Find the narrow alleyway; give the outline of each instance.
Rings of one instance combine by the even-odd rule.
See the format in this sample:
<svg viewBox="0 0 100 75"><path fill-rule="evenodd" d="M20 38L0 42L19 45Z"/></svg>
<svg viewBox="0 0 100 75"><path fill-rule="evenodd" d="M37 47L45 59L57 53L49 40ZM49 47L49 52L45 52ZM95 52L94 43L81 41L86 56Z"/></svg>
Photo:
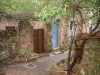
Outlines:
<svg viewBox="0 0 100 75"><path fill-rule="evenodd" d="M37 61L27 63L15 65L11 65L7 68L6 73L6 75L48 75L48 73L51 67L58 62L63 59L66 59L68 54L67 50L66 52L63 52L65 53L55 55L50 53L49 56L43 57L36 60ZM24 65L29 65L34 67L28 67Z"/></svg>

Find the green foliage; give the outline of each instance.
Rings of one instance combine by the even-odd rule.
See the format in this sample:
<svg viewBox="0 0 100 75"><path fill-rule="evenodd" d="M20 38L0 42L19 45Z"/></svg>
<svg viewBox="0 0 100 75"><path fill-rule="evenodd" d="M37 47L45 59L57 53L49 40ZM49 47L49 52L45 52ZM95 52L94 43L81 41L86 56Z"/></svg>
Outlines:
<svg viewBox="0 0 100 75"><path fill-rule="evenodd" d="M5 17L7 15L5 11L1 8L0 9L0 18Z"/></svg>
<svg viewBox="0 0 100 75"><path fill-rule="evenodd" d="M42 20L44 20L48 23L50 23L50 19L53 18L56 20L60 19L62 16L66 16L66 12L64 8L62 9L63 8L58 8L54 6L50 6L46 7L43 9L44 10L39 13L38 14L37 16Z"/></svg>
<svg viewBox="0 0 100 75"><path fill-rule="evenodd" d="M37 58L38 56L38 54L31 52L33 51L28 50L24 50L20 52L18 56L21 57L23 57L27 59L30 58Z"/></svg>
<svg viewBox="0 0 100 75"><path fill-rule="evenodd" d="M0 61L2 61L8 58L9 56L9 55L8 51L0 51Z"/></svg>
<svg viewBox="0 0 100 75"><path fill-rule="evenodd" d="M62 18L63 17L68 17L66 18L72 17L72 9L74 5L77 5L82 7L83 8L87 9L87 11L89 11L93 12L93 18L97 18L96 19L100 17L99 14L100 16L100 1L98 0L0 0L0 7L8 13L10 14L17 13L28 13L26 12L30 13L30 12L34 14L31 16L35 17L39 17L42 21L44 20L48 23L49 23L51 18L53 17L55 20L58 19ZM66 13L66 9L67 7L68 11Z"/></svg>
<svg viewBox="0 0 100 75"><path fill-rule="evenodd" d="M3 51L3 48L0 44L0 52Z"/></svg>

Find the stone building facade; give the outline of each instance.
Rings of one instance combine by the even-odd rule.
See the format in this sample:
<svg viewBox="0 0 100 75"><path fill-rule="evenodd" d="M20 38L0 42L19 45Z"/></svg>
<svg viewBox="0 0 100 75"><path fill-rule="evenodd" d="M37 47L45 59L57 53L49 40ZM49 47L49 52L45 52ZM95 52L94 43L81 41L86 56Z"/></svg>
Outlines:
<svg viewBox="0 0 100 75"><path fill-rule="evenodd" d="M12 29L14 28L16 31L15 35L16 33L16 35L10 37L9 40L9 44L7 45L11 45L7 48L10 48L11 51L9 52L13 52L11 53L15 52L22 50L30 50L34 51L34 41L33 36L35 28L36 29L44 29L44 48L45 52L50 51L52 51L52 38L53 34L52 36L53 30L53 21L49 24L47 26L46 22L42 22L38 20L27 20L23 21L15 19L8 19L4 18L0 20L0 31L4 31L8 28L9 29L13 28ZM65 47L69 46L68 45L68 39L66 38L70 37L66 34L68 34L67 30L68 32L68 27L66 23L65 24L64 20L61 20L59 24L58 35L59 33L58 38L58 48L62 47L60 46ZM22 24L20 23L23 22ZM17 51L16 50L17 48Z"/></svg>

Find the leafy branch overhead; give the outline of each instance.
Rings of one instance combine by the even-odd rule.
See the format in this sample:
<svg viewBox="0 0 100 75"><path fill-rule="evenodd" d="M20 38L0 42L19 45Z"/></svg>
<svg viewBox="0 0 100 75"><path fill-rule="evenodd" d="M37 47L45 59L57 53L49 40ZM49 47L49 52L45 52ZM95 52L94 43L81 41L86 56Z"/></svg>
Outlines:
<svg viewBox="0 0 100 75"><path fill-rule="evenodd" d="M50 22L50 18L52 18L52 17L56 19L59 19L63 17L71 17L72 13L72 7L75 5L81 6L81 8L84 8L88 11L93 13L93 17L98 18L100 17L100 16L97 15L100 15L100 1L98 0L28 0L30 1L26 0L0 0L0 6L3 11L7 12L7 14L11 14L26 13L30 13L28 12L34 13L30 16L37 17L38 17L42 20L46 20L47 24L48 23ZM67 11L66 13L66 9L67 7Z"/></svg>

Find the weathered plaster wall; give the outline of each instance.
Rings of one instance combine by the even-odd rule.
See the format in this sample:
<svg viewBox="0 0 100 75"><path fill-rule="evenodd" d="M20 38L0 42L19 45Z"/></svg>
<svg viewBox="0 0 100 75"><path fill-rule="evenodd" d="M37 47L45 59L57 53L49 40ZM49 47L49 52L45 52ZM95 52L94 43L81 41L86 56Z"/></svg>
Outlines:
<svg viewBox="0 0 100 75"><path fill-rule="evenodd" d="M18 42L21 50L32 50L33 52L33 28L30 23L28 19L27 21L26 19L24 20L20 20L18 24L18 34L17 32L18 36L18 41L20 42Z"/></svg>
<svg viewBox="0 0 100 75"><path fill-rule="evenodd" d="M31 32L24 32L26 33L21 33L19 39L19 43L18 43L20 46L21 50L32 50L33 52L33 37Z"/></svg>
<svg viewBox="0 0 100 75"><path fill-rule="evenodd" d="M59 42L61 47L68 47L69 45L69 37L70 35L68 22L66 22L66 19L61 19L59 29L59 35L60 41Z"/></svg>
<svg viewBox="0 0 100 75"><path fill-rule="evenodd" d="M17 21L19 20L9 19L4 18L0 20L0 30L5 30L5 27L8 26L15 26L17 29L18 23L20 21Z"/></svg>

